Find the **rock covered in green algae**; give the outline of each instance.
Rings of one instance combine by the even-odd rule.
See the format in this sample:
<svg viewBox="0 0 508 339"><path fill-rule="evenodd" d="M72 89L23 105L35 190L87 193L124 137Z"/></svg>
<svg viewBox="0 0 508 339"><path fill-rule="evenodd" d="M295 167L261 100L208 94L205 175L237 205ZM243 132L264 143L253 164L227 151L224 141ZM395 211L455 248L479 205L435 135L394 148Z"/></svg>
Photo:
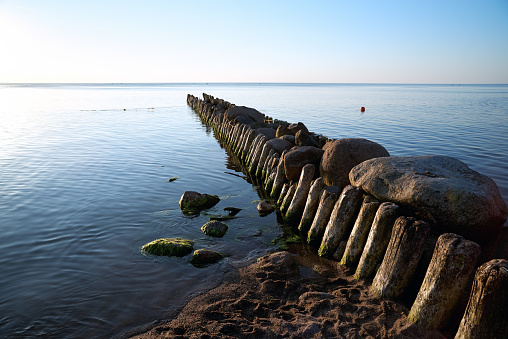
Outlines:
<svg viewBox="0 0 508 339"><path fill-rule="evenodd" d="M195 251L194 252L192 256L191 263L191 264L195 266L204 266L206 265L215 263L219 261L225 257L221 254L217 252L205 249L199 249Z"/></svg>
<svg viewBox="0 0 508 339"><path fill-rule="evenodd" d="M212 207L217 204L221 199L216 195L203 194L193 191L186 191L182 196L179 203L181 210L185 213L191 213L200 211L200 210Z"/></svg>
<svg viewBox="0 0 508 339"><path fill-rule="evenodd" d="M193 248L194 242L190 240L179 238L161 238L144 245L142 248L142 250L154 255L164 256L176 256L180 257L188 254L192 252Z"/></svg>
<svg viewBox="0 0 508 339"><path fill-rule="evenodd" d="M216 220L212 220L203 225L201 228L204 234L215 237L223 237L227 230L228 230L228 226L225 224L221 222Z"/></svg>

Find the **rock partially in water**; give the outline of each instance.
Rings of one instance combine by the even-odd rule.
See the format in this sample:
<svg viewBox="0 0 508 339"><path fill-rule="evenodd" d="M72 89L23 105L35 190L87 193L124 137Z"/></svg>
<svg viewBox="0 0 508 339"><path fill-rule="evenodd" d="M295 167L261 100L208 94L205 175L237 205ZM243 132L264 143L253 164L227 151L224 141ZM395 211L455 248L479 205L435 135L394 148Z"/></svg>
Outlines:
<svg viewBox="0 0 508 339"><path fill-rule="evenodd" d="M260 215L265 216L263 215L267 215L273 212L274 210L273 206L269 203L264 201L262 201L258 204L257 209Z"/></svg>
<svg viewBox="0 0 508 339"><path fill-rule="evenodd" d="M223 237L228 229L227 225L217 220L213 220L208 222L204 225L201 228L204 234L215 237Z"/></svg>
<svg viewBox="0 0 508 339"><path fill-rule="evenodd" d="M215 263L223 259L224 257L225 256L217 252L205 249L199 249L195 251L194 252L192 256L191 263L191 264L198 267L204 266Z"/></svg>
<svg viewBox="0 0 508 339"><path fill-rule="evenodd" d="M323 148L324 152L320 166L320 173L323 178L325 185L336 185L340 187L344 187L350 184L349 173L353 167L361 163L366 160L379 157L389 157L390 155L386 149L382 145L366 139L356 138L345 138L347 139L332 140L326 143Z"/></svg>
<svg viewBox="0 0 508 339"><path fill-rule="evenodd" d="M457 233L482 245L482 251L491 251L507 217L508 209L494 181L490 178L471 169L464 163L454 158L445 156L414 156L412 157L391 157L372 159L364 162L352 169L349 176L353 185L361 188L368 193L383 201L391 201L401 206L408 207L418 212L422 217L432 221L444 227L446 231Z"/></svg>
<svg viewBox="0 0 508 339"><path fill-rule="evenodd" d="M151 254L161 256L175 256L179 257L184 256L192 252L193 248L194 242L190 240L179 238L161 238L144 245L141 250Z"/></svg>
<svg viewBox="0 0 508 339"><path fill-rule="evenodd" d="M228 212L230 216L234 216L239 213L242 209L240 208L230 207L227 207L223 208L223 210Z"/></svg>
<svg viewBox="0 0 508 339"><path fill-rule="evenodd" d="M201 210L206 209L212 207L217 204L221 199L216 195L203 194L193 191L186 191L182 196L179 203L181 210L185 213L195 213Z"/></svg>

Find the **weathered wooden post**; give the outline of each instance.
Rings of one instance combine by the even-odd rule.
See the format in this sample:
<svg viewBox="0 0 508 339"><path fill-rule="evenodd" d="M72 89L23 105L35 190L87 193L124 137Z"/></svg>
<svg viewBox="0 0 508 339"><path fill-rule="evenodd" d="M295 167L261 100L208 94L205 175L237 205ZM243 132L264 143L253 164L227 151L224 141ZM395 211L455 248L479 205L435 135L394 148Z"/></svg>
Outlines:
<svg viewBox="0 0 508 339"><path fill-rule="evenodd" d="M284 161L283 160L285 155L287 151L284 151L282 154L277 167L277 170L271 193L270 195L272 199L278 199L281 193L282 187L285 181L284 165Z"/></svg>
<svg viewBox="0 0 508 339"><path fill-rule="evenodd" d="M286 182L285 184L284 182L281 192L277 201L277 206L281 206L285 197L286 197L288 191L291 185L289 182Z"/></svg>
<svg viewBox="0 0 508 339"><path fill-rule="evenodd" d="M284 216L286 212L296 191L297 187L297 183L295 181L289 188L286 195L283 200L281 205L280 206L280 210Z"/></svg>
<svg viewBox="0 0 508 339"><path fill-rule="evenodd" d="M318 207L319 199L322 189L323 191L324 183L322 177L318 177L320 178L315 179L312 184L308 195L303 214L298 227L299 231L303 234L307 233L313 221L316 211Z"/></svg>
<svg viewBox="0 0 508 339"><path fill-rule="evenodd" d="M398 216L399 207L395 204L390 202L384 202L378 208L361 257L354 276L357 279L367 278L374 274L377 267L382 261L390 239L390 235L392 231L393 224Z"/></svg>
<svg viewBox="0 0 508 339"><path fill-rule="evenodd" d="M319 255L327 258L332 256L335 252L341 240L350 232L352 223L362 201L362 197L363 193L361 189L348 185L343 190L338 200L335 205L326 228L318 253Z"/></svg>
<svg viewBox="0 0 508 339"><path fill-rule="evenodd" d="M450 233L445 233L438 238L431 261L427 270L425 277L415 301L412 306L407 319L425 328L440 329L444 329L448 322L457 303L465 288L472 273L481 250L479 245L458 235Z"/></svg>
<svg viewBox="0 0 508 339"><path fill-rule="evenodd" d="M371 290L376 297L393 298L401 295L407 286L415 271L418 263L423 252L423 247L430 231L430 225L423 221L410 217L401 216L396 221L393 227L390 241L382 263L375 276L372 285Z"/></svg>
<svg viewBox="0 0 508 339"><path fill-rule="evenodd" d="M310 245L315 246L320 245L322 238L324 232L334 205L337 199L337 195L326 188L322 191L320 200L318 208L312 224L309 230L308 234L307 241Z"/></svg>
<svg viewBox="0 0 508 339"><path fill-rule="evenodd" d="M506 338L508 338L508 260L504 259L494 259L480 266L476 272L468 304L458 330L454 339Z"/></svg>
<svg viewBox="0 0 508 339"><path fill-rule="evenodd" d="M308 195L315 170L315 166L312 164L306 164L302 169L300 177L296 191L285 215L284 220L289 224L295 224L299 222L305 207L306 200Z"/></svg>
<svg viewBox="0 0 508 339"><path fill-rule="evenodd" d="M352 266L356 264L360 258L370 230L373 221L380 203L373 196L366 196L363 201L360 211L348 240L341 262L342 265L347 266Z"/></svg>

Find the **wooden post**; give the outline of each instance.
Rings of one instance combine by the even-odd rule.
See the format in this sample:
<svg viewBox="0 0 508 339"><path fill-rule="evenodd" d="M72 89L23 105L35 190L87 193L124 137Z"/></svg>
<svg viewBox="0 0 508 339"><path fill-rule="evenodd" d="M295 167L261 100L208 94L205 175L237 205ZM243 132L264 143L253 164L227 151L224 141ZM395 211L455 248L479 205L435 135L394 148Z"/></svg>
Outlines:
<svg viewBox="0 0 508 339"><path fill-rule="evenodd" d="M454 339L506 338L508 338L508 260L504 259L494 259L480 266L476 272L468 304L458 330Z"/></svg>
<svg viewBox="0 0 508 339"><path fill-rule="evenodd" d="M337 195L331 192L325 188L322 192L319 204L316 215L310 228L308 234L307 241L310 245L315 246L319 245L321 243L322 237L329 219L331 213L335 203L337 199Z"/></svg>
<svg viewBox="0 0 508 339"><path fill-rule="evenodd" d="M375 216L380 203L373 196L366 196L363 201L360 211L348 240L341 262L342 265L348 266L352 266L356 264L360 258Z"/></svg>
<svg viewBox="0 0 508 339"><path fill-rule="evenodd" d="M384 202L379 207L375 217L365 246L354 276L357 279L367 278L374 274L377 267L381 262L382 260L389 242L394 222L398 216L399 207L395 204L390 202Z"/></svg>
<svg viewBox="0 0 508 339"><path fill-rule="evenodd" d="M315 166L312 164L306 164L302 169L301 174L296 191L285 215L284 220L289 224L295 224L299 222L302 215L305 207L305 203L308 195L315 170Z"/></svg>
<svg viewBox="0 0 508 339"><path fill-rule="evenodd" d="M281 205L280 206L280 210L284 216L292 200L297 188L297 184L295 181L289 188L286 195L283 200Z"/></svg>
<svg viewBox="0 0 508 339"><path fill-rule="evenodd" d="M361 189L348 185L343 190L338 200L335 205L325 231L321 245L318 252L319 255L325 257L331 257L335 252L340 242L346 235L348 236L350 231L352 228L352 223L356 215L362 201L362 197L363 193Z"/></svg>
<svg viewBox="0 0 508 339"><path fill-rule="evenodd" d="M298 229L302 234L306 234L312 224L316 211L318 207L319 199L321 192L323 189L324 185L322 177L318 177L320 178L315 179L312 184L308 195L302 217L299 224Z"/></svg>
<svg viewBox="0 0 508 339"><path fill-rule="evenodd" d="M285 184L284 182L281 192L277 201L277 206L279 206L279 208L282 204L284 199L285 198L290 187L291 186L289 182L286 182Z"/></svg>
<svg viewBox="0 0 508 339"><path fill-rule="evenodd" d="M390 241L382 263L375 276L372 285L371 290L376 297L390 298L394 298L401 295L407 286L415 271L418 263L423 252L423 247L430 231L430 225L427 223L414 218L401 216L396 221L393 227Z"/></svg>
<svg viewBox="0 0 508 339"><path fill-rule="evenodd" d="M470 278L481 250L479 245L458 235L450 233L445 233L438 238L431 261L427 270L425 277L415 301L412 306L409 314L408 319L422 327L436 329L445 329L454 309Z"/></svg>
<svg viewBox="0 0 508 339"><path fill-rule="evenodd" d="M280 158L279 163L277 167L277 170L274 183L273 184L271 194L270 193L271 198L275 200L279 198L285 179L284 166L284 162L283 160L286 153L286 151L284 151Z"/></svg>

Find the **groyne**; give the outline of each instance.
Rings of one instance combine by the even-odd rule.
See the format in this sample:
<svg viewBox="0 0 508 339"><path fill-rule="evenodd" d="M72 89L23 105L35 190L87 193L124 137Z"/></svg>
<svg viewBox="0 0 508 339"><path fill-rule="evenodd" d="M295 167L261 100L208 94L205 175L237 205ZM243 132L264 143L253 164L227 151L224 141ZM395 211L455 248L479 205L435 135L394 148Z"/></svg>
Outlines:
<svg viewBox="0 0 508 339"><path fill-rule="evenodd" d="M338 261L359 279L372 279L371 291L375 297L403 299L410 304L409 319L419 325L439 330L459 338L505 337L508 332L507 311L502 305L508 303L508 260L491 258L508 211L495 184L491 179L471 170L457 159L441 156L413 157L392 157L383 146L365 139L346 139L334 140L309 131L303 123L291 123L269 117L252 108L242 107L203 93L203 99L188 94L187 102L207 125L213 128L216 137L230 148L253 182L260 187L263 197L278 208L285 223L300 233L305 242L321 256Z"/></svg>

